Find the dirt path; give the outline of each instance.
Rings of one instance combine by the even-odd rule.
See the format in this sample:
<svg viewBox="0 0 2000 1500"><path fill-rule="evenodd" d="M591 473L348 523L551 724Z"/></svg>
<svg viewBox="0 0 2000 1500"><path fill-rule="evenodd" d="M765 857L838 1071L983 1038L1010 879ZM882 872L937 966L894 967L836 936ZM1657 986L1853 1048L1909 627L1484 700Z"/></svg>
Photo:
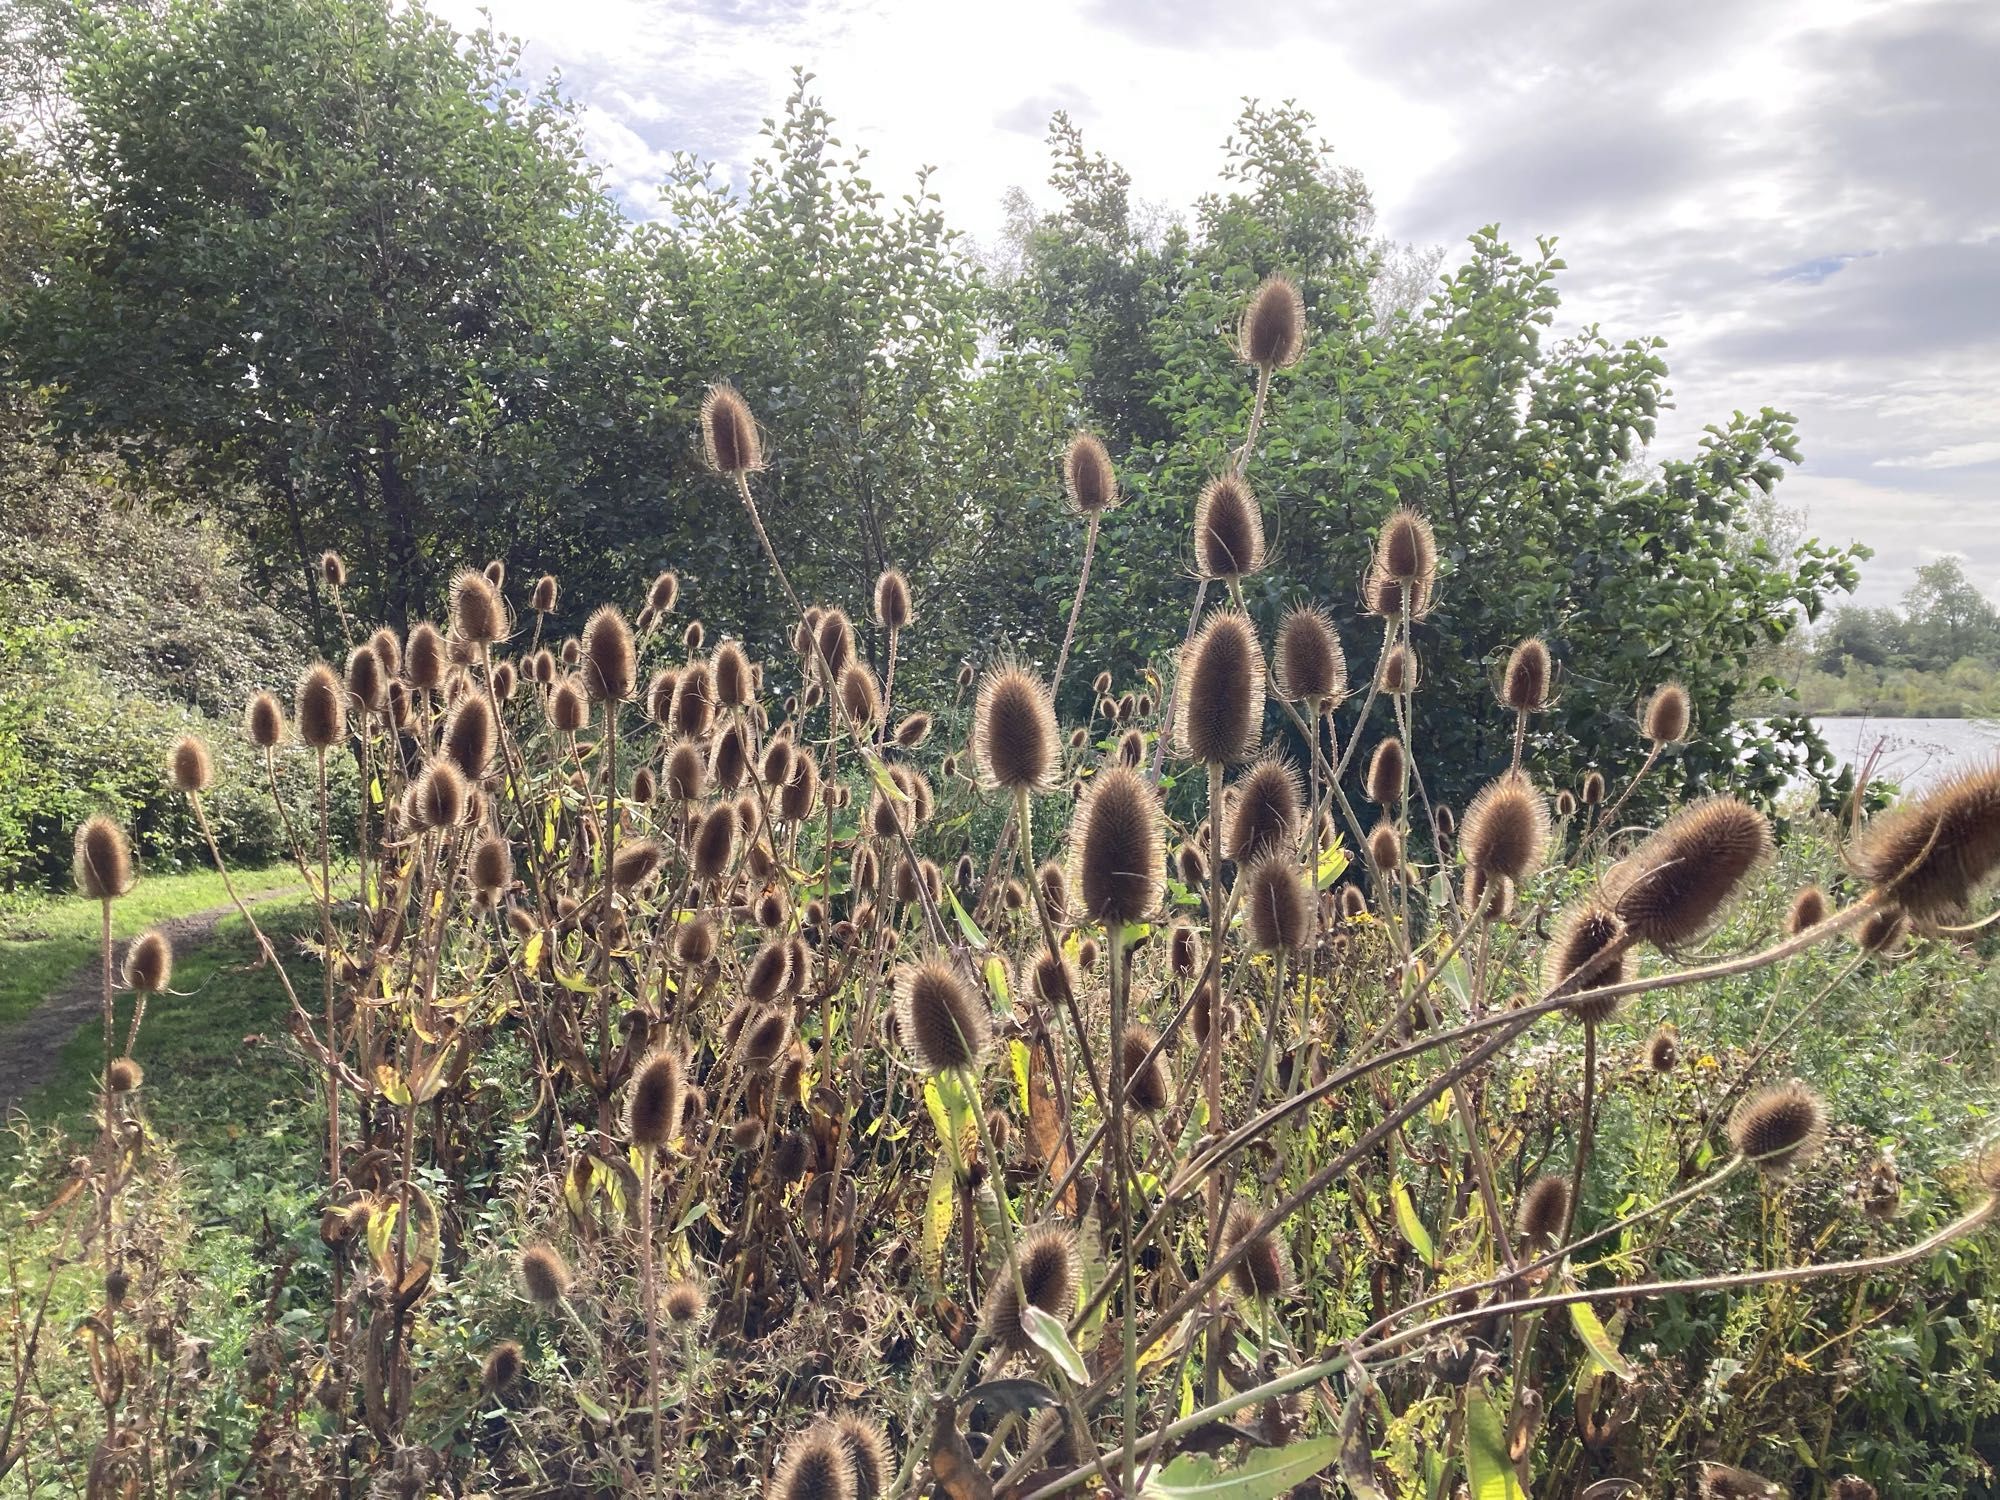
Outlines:
<svg viewBox="0 0 2000 1500"><path fill-rule="evenodd" d="M102 1013L101 962L95 958L72 973L66 981L22 1019L0 1031L0 1116L56 1075L62 1052L84 1023L100 1021ZM234 904L225 904L159 923L179 959L208 938L221 921L237 912ZM113 941L114 984L118 982L129 940ZM249 906L295 893L295 889L280 889L246 896Z"/></svg>

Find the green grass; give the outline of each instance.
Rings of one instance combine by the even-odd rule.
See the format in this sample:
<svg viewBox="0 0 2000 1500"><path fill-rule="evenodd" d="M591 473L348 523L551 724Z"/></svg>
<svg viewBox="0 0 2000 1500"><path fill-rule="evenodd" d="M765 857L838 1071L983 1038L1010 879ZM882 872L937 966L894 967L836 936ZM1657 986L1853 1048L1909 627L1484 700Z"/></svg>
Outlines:
<svg viewBox="0 0 2000 1500"><path fill-rule="evenodd" d="M100 905L79 895L52 899L0 917L0 1029L20 1019L100 952ZM132 892L113 904L113 933L118 938L129 938L156 923L225 905L229 898L219 874L209 871L153 878L141 877ZM245 897L299 885L298 872L288 863L234 873L237 891Z"/></svg>

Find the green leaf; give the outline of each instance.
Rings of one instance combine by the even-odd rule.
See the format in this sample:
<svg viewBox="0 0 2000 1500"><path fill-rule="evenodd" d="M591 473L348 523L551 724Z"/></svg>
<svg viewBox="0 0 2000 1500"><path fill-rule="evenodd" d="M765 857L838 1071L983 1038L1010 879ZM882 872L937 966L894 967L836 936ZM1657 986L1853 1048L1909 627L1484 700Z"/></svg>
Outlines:
<svg viewBox="0 0 2000 1500"><path fill-rule="evenodd" d="M962 905L955 891L947 888L946 899L961 931L969 943L976 948L985 949L992 945Z"/></svg>
<svg viewBox="0 0 2000 1500"><path fill-rule="evenodd" d="M1433 1267L1437 1266L1437 1255L1434 1243L1418 1215L1412 1196L1406 1184L1399 1177L1392 1182L1390 1190L1393 1207L1400 1231L1425 1264Z"/></svg>
<svg viewBox="0 0 2000 1500"><path fill-rule="evenodd" d="M1071 1381L1079 1385L1088 1384L1088 1375L1083 1359L1070 1340L1061 1320L1032 1303L1025 1303L1020 1317L1023 1331Z"/></svg>
<svg viewBox="0 0 2000 1500"><path fill-rule="evenodd" d="M943 1251L951 1230L956 1206L956 1174L946 1154L942 1150L934 1162L923 1221L921 1242L922 1262L927 1276L941 1276Z"/></svg>
<svg viewBox="0 0 2000 1500"><path fill-rule="evenodd" d="M1373 1461L1373 1451L1368 1434L1368 1409L1371 1383L1364 1370L1357 1366L1338 1425L1339 1463L1340 1477L1356 1500L1389 1500L1376 1482Z"/></svg>
<svg viewBox="0 0 2000 1500"><path fill-rule="evenodd" d="M1483 1387L1471 1385L1466 1388L1466 1418L1465 1422L1466 1466L1472 1500L1528 1500L1527 1492L1521 1485L1508 1455L1502 1416Z"/></svg>
<svg viewBox="0 0 2000 1500"><path fill-rule="evenodd" d="M1186 1454L1163 1467L1143 1486L1141 1494L1149 1500L1274 1500L1327 1467L1338 1455L1340 1439L1327 1435L1256 1453L1239 1467L1223 1469L1210 1457Z"/></svg>
<svg viewBox="0 0 2000 1500"><path fill-rule="evenodd" d="M1594 1365L1620 1380L1629 1381L1633 1378L1632 1368L1619 1351L1616 1343L1595 1313L1586 1303L1571 1303L1569 1307L1570 1318L1577 1333L1584 1343Z"/></svg>

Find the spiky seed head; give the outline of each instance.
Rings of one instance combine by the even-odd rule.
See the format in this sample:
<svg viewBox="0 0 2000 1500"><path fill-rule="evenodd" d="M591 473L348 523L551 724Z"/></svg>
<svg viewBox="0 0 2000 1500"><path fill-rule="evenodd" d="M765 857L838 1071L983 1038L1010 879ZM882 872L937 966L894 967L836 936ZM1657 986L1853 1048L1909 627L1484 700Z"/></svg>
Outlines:
<svg viewBox="0 0 2000 1500"><path fill-rule="evenodd" d="M1068 960L1060 955L1051 953L1044 949L1037 957L1032 972L1032 988L1036 996L1046 1003L1057 1004L1073 998L1076 990L1076 980Z"/></svg>
<svg viewBox="0 0 2000 1500"><path fill-rule="evenodd" d="M833 608L824 613L817 628L816 649L827 670L836 682L854 658L854 638L852 625L844 610Z"/></svg>
<svg viewBox="0 0 2000 1500"><path fill-rule="evenodd" d="M1877 1491L1874 1485L1858 1475L1848 1474L1835 1479L1828 1490L1828 1500L1877 1500Z"/></svg>
<svg viewBox="0 0 2000 1500"><path fill-rule="evenodd" d="M1011 1352L1024 1352L1033 1345L1022 1322L1022 1292L1028 1303L1062 1321L1073 1313L1081 1277L1081 1262L1073 1230L1053 1223L1029 1232L1017 1243L1020 1289L1004 1265L995 1269L981 1317L984 1332L994 1342Z"/></svg>
<svg viewBox="0 0 2000 1500"><path fill-rule="evenodd" d="M1183 921L1175 924L1169 935L1169 963L1174 973L1184 978L1191 976L1200 968L1202 953L1200 939L1190 923Z"/></svg>
<svg viewBox="0 0 2000 1500"><path fill-rule="evenodd" d="M1552 663L1547 644L1537 636L1519 642L1511 653L1504 671L1499 695L1502 705L1519 713L1538 712L1547 705L1552 677Z"/></svg>
<svg viewBox="0 0 2000 1500"><path fill-rule="evenodd" d="M495 721L486 696L477 692L469 692L460 698L447 720L440 743L440 752L469 780L476 783L484 779L492 764L495 739Z"/></svg>
<svg viewBox="0 0 2000 1500"><path fill-rule="evenodd" d="M1181 883L1191 889L1199 889L1207 885L1207 860L1202 850L1191 844L1184 844L1176 851L1176 864Z"/></svg>
<svg viewBox="0 0 2000 1500"><path fill-rule="evenodd" d="M614 886L620 890L634 890L646 885L657 875L664 861L664 849L658 841L649 837L621 842L612 860L611 873Z"/></svg>
<svg viewBox="0 0 2000 1500"><path fill-rule="evenodd" d="M1019 912L1025 909L1028 901L1028 893L1024 885L1018 880L1010 879L1002 885L1002 904L1008 912Z"/></svg>
<svg viewBox="0 0 2000 1500"><path fill-rule="evenodd" d="M345 673L345 689L349 698L361 713L380 713L387 705L386 680L379 657L372 647L364 645L352 649L347 659Z"/></svg>
<svg viewBox="0 0 2000 1500"><path fill-rule="evenodd" d="M1392 735L1377 745L1368 765L1365 788L1367 800L1386 808L1393 808L1403 801L1407 769L1407 763L1402 742Z"/></svg>
<svg viewBox="0 0 2000 1500"><path fill-rule="evenodd" d="M134 1059L128 1056L121 1056L111 1061L106 1076L106 1085L109 1092L117 1094L131 1093L143 1085L144 1073L142 1066Z"/></svg>
<svg viewBox="0 0 2000 1500"><path fill-rule="evenodd" d="M717 705L722 708L744 708L750 703L754 695L751 679L751 664L741 645L734 641L725 641L716 649L711 670Z"/></svg>
<svg viewBox="0 0 2000 1500"><path fill-rule="evenodd" d="M800 823L813 814L819 788L819 767L815 756L808 750L801 748L797 752L791 774L785 783L779 799L779 815L790 822Z"/></svg>
<svg viewBox="0 0 2000 1500"><path fill-rule="evenodd" d="M1504 876L1518 884L1541 867L1549 835L1549 816L1545 798L1524 774L1512 770L1486 784L1467 806L1459 846L1467 862L1493 876Z"/></svg>
<svg viewBox="0 0 2000 1500"><path fill-rule="evenodd" d="M698 1282L684 1278L676 1278L661 1288L660 1299L661 1310L672 1323L683 1326L697 1321L705 1312L707 1304L706 1294Z"/></svg>
<svg viewBox="0 0 2000 1500"><path fill-rule="evenodd" d="M435 759L427 763L411 783L403 801L403 816L410 827L420 832L455 827L465 817L467 790L466 782L453 763L442 759Z"/></svg>
<svg viewBox="0 0 2000 1500"><path fill-rule="evenodd" d="M1233 474L1225 474L1211 481L1198 498L1195 514L1195 554L1198 573L1209 579L1236 579L1259 572L1265 561L1265 541L1261 507L1245 481Z"/></svg>
<svg viewBox="0 0 2000 1500"><path fill-rule="evenodd" d="M490 905L512 885L513 867L510 842L501 835L489 832L483 835L474 846L469 867L469 879L475 890L485 894Z"/></svg>
<svg viewBox="0 0 2000 1500"><path fill-rule="evenodd" d="M1267 853L1292 850L1297 844L1300 816L1300 792L1296 770L1285 760L1270 756L1255 762L1233 787L1234 795L1228 805L1224 843L1225 856L1245 865Z"/></svg>
<svg viewBox="0 0 2000 1500"><path fill-rule="evenodd" d="M842 672L839 680L838 695L843 715L852 726L864 730L874 725L881 715L880 690L873 672L864 662L852 661Z"/></svg>
<svg viewBox="0 0 2000 1500"><path fill-rule="evenodd" d="M1208 764L1232 765L1249 757L1261 728L1265 704L1265 663L1248 615L1232 609L1211 613L1184 652L1176 684L1178 703L1176 718L1178 747L1183 757Z"/></svg>
<svg viewBox="0 0 2000 1500"><path fill-rule="evenodd" d="M682 639L685 650L691 655L702 651L705 636L703 623L697 619L690 621L684 629Z"/></svg>
<svg viewBox="0 0 2000 1500"><path fill-rule="evenodd" d="M1434 834L1442 842L1447 842L1454 838L1457 826L1455 816L1449 806L1439 804L1434 808L1432 821Z"/></svg>
<svg viewBox="0 0 2000 1500"><path fill-rule="evenodd" d="M974 758L985 786L1012 791L1042 791L1052 786L1061 764L1060 742L1053 704L1045 684L1019 667L1009 665L993 669L981 681L976 701L972 738Z"/></svg>
<svg viewBox="0 0 2000 1500"><path fill-rule="evenodd" d="M744 971L743 990L747 998L760 1003L773 1002L785 988L789 965L789 947L782 941L766 942L759 948Z"/></svg>
<svg viewBox="0 0 2000 1500"><path fill-rule="evenodd" d="M1785 926L1788 936L1795 936L1817 925L1825 919L1827 912L1827 902L1823 891L1816 885L1807 885L1796 894L1789 909Z"/></svg>
<svg viewBox="0 0 2000 1500"><path fill-rule="evenodd" d="M1517 1231L1523 1251L1537 1256L1554 1249L1560 1244L1569 1220L1569 1184L1564 1178L1554 1175L1543 1175L1534 1179L1522 1194L1517 1212Z"/></svg>
<svg viewBox="0 0 2000 1500"><path fill-rule="evenodd" d="M1128 767L1136 767L1144 763L1146 748L1146 738L1143 732L1137 729L1130 729L1120 736L1115 749L1115 758L1121 764Z"/></svg>
<svg viewBox="0 0 2000 1500"><path fill-rule="evenodd" d="M734 792L742 786L748 774L748 753L741 726L733 723L715 738L711 753L710 773L719 791Z"/></svg>
<svg viewBox="0 0 2000 1500"><path fill-rule="evenodd" d="M554 612L557 606L559 589L558 582L553 574L544 573L538 579L531 593L530 607L534 612L545 615Z"/></svg>
<svg viewBox="0 0 2000 1500"><path fill-rule="evenodd" d="M1558 818L1567 821L1575 816L1577 809L1577 802L1573 793L1565 788L1558 791L1554 800L1554 812Z"/></svg>
<svg viewBox="0 0 2000 1500"><path fill-rule="evenodd" d="M1958 921L2000 866L2000 760L1960 771L1920 797L1907 800L1872 820L1857 840L1850 858L1854 872L1921 925Z"/></svg>
<svg viewBox="0 0 2000 1500"><path fill-rule="evenodd" d="M1080 913L1105 925L1142 921L1158 907L1163 891L1163 851L1160 807L1156 791L1138 772L1115 766L1097 774L1079 805L1070 837L1070 881Z"/></svg>
<svg viewBox="0 0 2000 1500"><path fill-rule="evenodd" d="M760 471L764 466L757 426L743 397L729 384L719 383L710 387L702 403L700 414L705 459L710 468L721 474L736 475Z"/></svg>
<svg viewBox="0 0 2000 1500"><path fill-rule="evenodd" d="M1293 365L1302 355L1305 336L1304 302L1295 283L1285 275L1272 275L1260 285L1245 310L1238 337L1238 354L1243 361L1267 370Z"/></svg>
<svg viewBox="0 0 2000 1500"><path fill-rule="evenodd" d="M1909 920L1900 910L1885 907L1874 910L1864 919L1855 934L1855 941L1862 951L1874 955L1888 954L1899 946L1909 930Z"/></svg>
<svg viewBox="0 0 2000 1500"><path fill-rule="evenodd" d="M156 994L166 990L171 981L173 962L173 951L169 940L163 931L154 927L133 941L127 951L123 967L126 987L137 993Z"/></svg>
<svg viewBox="0 0 2000 1500"><path fill-rule="evenodd" d="M1366 899L1359 887L1351 883L1342 883L1339 893L1339 912L1342 918L1351 921L1364 915L1366 911Z"/></svg>
<svg viewBox="0 0 2000 1500"><path fill-rule="evenodd" d="M185 734L176 739L171 747L168 758L169 777L176 790L189 794L195 794L207 789L211 782L213 773L210 753L205 741L194 734Z"/></svg>
<svg viewBox="0 0 2000 1500"><path fill-rule="evenodd" d="M527 1247L521 1252L518 1262L518 1273L523 1290L530 1300L544 1307L553 1307L567 1296L573 1281L572 1273L565 1259L553 1245L543 1242Z"/></svg>
<svg viewBox="0 0 2000 1500"><path fill-rule="evenodd" d="M679 739L669 748L663 768L664 788L669 798L685 803L697 801L705 795L707 770L705 761L698 746L691 740Z"/></svg>
<svg viewBox="0 0 2000 1500"><path fill-rule="evenodd" d="M454 576L451 587L452 625L454 634L473 645L485 645L500 639L506 632L505 610L493 582L481 571L466 567Z"/></svg>
<svg viewBox="0 0 2000 1500"><path fill-rule="evenodd" d="M1586 807L1596 807L1603 803L1605 796L1605 780L1600 772L1593 770L1586 773L1579 788L1579 800Z"/></svg>
<svg viewBox="0 0 2000 1500"><path fill-rule="evenodd" d="M899 631L911 624L913 613L910 585L901 570L886 569L878 576L874 593L874 609L876 621L886 630Z"/></svg>
<svg viewBox="0 0 2000 1500"><path fill-rule="evenodd" d="M705 965L714 957L717 944L715 929L706 918L695 917L685 921L678 928L675 935L675 955L683 963L695 968Z"/></svg>
<svg viewBox="0 0 2000 1500"><path fill-rule="evenodd" d="M1648 1040L1646 1051L1646 1063L1649 1070L1657 1074L1673 1072L1679 1061L1678 1034L1672 1024L1662 1024Z"/></svg>
<svg viewBox="0 0 2000 1500"><path fill-rule="evenodd" d="M624 1124L628 1139L644 1152L664 1149L678 1132L684 1093L684 1064L678 1053L664 1048L651 1053L637 1068L626 1095Z"/></svg>
<svg viewBox="0 0 2000 1500"><path fill-rule="evenodd" d="M1687 946L1710 931L1745 878L1768 861L1773 849L1771 830L1764 816L1736 798L1717 795L1683 808L1608 873L1603 884L1612 907L1639 939L1669 950Z"/></svg>
<svg viewBox="0 0 2000 1500"><path fill-rule="evenodd" d="M632 632L623 614L614 605L604 605L594 611L587 621L583 636L583 680L592 701L618 703L633 696L636 672L636 657Z"/></svg>
<svg viewBox="0 0 2000 1500"><path fill-rule="evenodd" d="M1645 738L1657 747L1677 743L1686 738L1691 722L1691 702L1686 689L1680 683L1669 681L1654 691L1647 703L1642 716L1642 731Z"/></svg>
<svg viewBox="0 0 2000 1500"><path fill-rule="evenodd" d="M1425 517L1407 506L1391 514L1379 535L1374 565L1381 575L1400 584L1430 582L1436 570L1436 541L1431 525Z"/></svg>
<svg viewBox="0 0 2000 1500"><path fill-rule="evenodd" d="M497 1395L512 1389L520 1379L524 1364L521 1346L513 1340L505 1340L492 1347L482 1364L482 1387L490 1395Z"/></svg>
<svg viewBox="0 0 2000 1500"><path fill-rule="evenodd" d="M655 772L649 767L643 766L634 772L630 787L630 800L643 807L653 803L657 795L657 780Z"/></svg>
<svg viewBox="0 0 2000 1500"><path fill-rule="evenodd" d="M89 898L104 901L123 896L131 889L133 882L132 859L128 839L121 826L107 815L97 814L88 818L80 827L75 837L72 868L74 881L79 891Z"/></svg>
<svg viewBox="0 0 2000 1500"><path fill-rule="evenodd" d="M1280 621L1274 655L1273 690L1283 701L1317 703L1323 708L1338 706L1347 692L1347 665L1338 635L1324 612L1307 605L1290 609Z"/></svg>
<svg viewBox="0 0 2000 1500"><path fill-rule="evenodd" d="M347 579L347 570L343 558L336 550L328 549L322 553L319 562L321 577L328 587L337 590L345 586Z"/></svg>
<svg viewBox="0 0 2000 1500"><path fill-rule="evenodd" d="M1290 1286L1289 1260L1280 1237L1269 1231L1257 1233L1257 1227L1263 1216L1253 1204L1239 1200L1229 1210L1223 1233L1223 1256L1232 1263L1228 1277L1236 1291L1245 1298L1269 1298L1283 1295Z"/></svg>
<svg viewBox="0 0 2000 1500"><path fill-rule="evenodd" d="M282 709L275 695L267 691L260 691L250 699L246 708L244 721L246 736L255 747L267 751L275 748L283 741L285 725Z"/></svg>
<svg viewBox="0 0 2000 1500"><path fill-rule="evenodd" d="M589 724L591 715L590 700L580 680L572 673L556 684L548 699L547 714L552 727L561 734L574 734L580 732Z"/></svg>
<svg viewBox="0 0 2000 1500"><path fill-rule="evenodd" d="M857 1500L851 1451L843 1435L831 1422L821 1418L787 1443L765 1492L766 1500Z"/></svg>
<svg viewBox="0 0 2000 1500"><path fill-rule="evenodd" d="M1623 982L1630 977L1632 958L1625 925L1614 911L1596 902L1587 900L1565 912L1559 919L1544 958L1542 979L1544 991L1551 997L1574 994ZM1618 1002L1614 999L1587 999L1569 1012L1578 1019L1601 1022L1614 1012Z"/></svg>
<svg viewBox="0 0 2000 1500"><path fill-rule="evenodd" d="M495 664L492 679L494 696L501 704L511 700L518 681L516 669L512 663L503 661Z"/></svg>
<svg viewBox="0 0 2000 1500"><path fill-rule="evenodd" d="M983 996L962 978L947 958L937 957L899 967L895 979L895 996L900 1035L924 1071L933 1073L971 1067L991 1038L991 1018Z"/></svg>
<svg viewBox="0 0 2000 1500"><path fill-rule="evenodd" d="M1431 584L1428 580L1411 580L1407 585L1387 575L1372 563L1363 585L1363 605L1368 612L1386 620L1400 619L1407 613L1412 620L1423 619L1429 613Z"/></svg>
<svg viewBox="0 0 2000 1500"><path fill-rule="evenodd" d="M322 750L337 746L344 739L346 726L345 695L341 684L330 666L322 661L309 667L299 680L295 704L295 720L301 742L311 749Z"/></svg>
<svg viewBox="0 0 2000 1500"><path fill-rule="evenodd" d="M1312 906L1299 867L1288 853L1273 853L1252 864L1243 874L1245 919L1251 946L1256 952L1294 952L1302 949L1311 938Z"/></svg>
<svg viewBox="0 0 2000 1500"><path fill-rule="evenodd" d="M781 734L770 740L765 748L759 768L759 776L766 789L782 789L790 778L796 765L795 742L786 734Z"/></svg>
<svg viewBox="0 0 2000 1500"><path fill-rule="evenodd" d="M765 1136L762 1122L753 1116L745 1116L735 1121L731 1126L729 1132L731 1143L739 1152L748 1153L754 1152L761 1148Z"/></svg>
<svg viewBox="0 0 2000 1500"><path fill-rule="evenodd" d="M1404 697L1412 695L1418 686L1420 671L1418 658L1414 650L1406 644L1398 643L1383 654L1379 674L1380 691L1391 696Z"/></svg>
<svg viewBox="0 0 2000 1500"><path fill-rule="evenodd" d="M402 668L404 681L413 691L434 691L441 684L447 662L446 643L436 627L428 621L422 621L411 628L407 638Z"/></svg>
<svg viewBox="0 0 2000 1500"><path fill-rule="evenodd" d="M1370 861L1376 869L1385 874L1393 874L1401 870L1403 862L1403 847L1400 834L1392 823L1385 820L1378 822L1369 834L1367 844Z"/></svg>
<svg viewBox="0 0 2000 1500"><path fill-rule="evenodd" d="M1105 445L1093 433L1079 431L1073 435L1065 454L1063 467L1065 491L1072 507L1081 515L1099 515L1116 507L1120 500L1116 477Z"/></svg>
<svg viewBox="0 0 2000 1500"><path fill-rule="evenodd" d="M1489 922L1504 922L1511 916L1516 889L1514 882L1504 875L1490 875L1479 866L1468 866L1465 873L1463 892L1463 904L1469 917L1482 917Z"/></svg>
<svg viewBox="0 0 2000 1500"><path fill-rule="evenodd" d="M712 728L718 703L713 674L706 662L693 662L679 673L674 691L671 720L674 732L683 737L694 740L705 739Z"/></svg>
<svg viewBox="0 0 2000 1500"><path fill-rule="evenodd" d="M1796 1080L1766 1087L1740 1103L1730 1117L1728 1132L1733 1148L1766 1175L1781 1176L1813 1159L1824 1139L1826 1124L1824 1104L1815 1092Z"/></svg>
<svg viewBox="0 0 2000 1500"><path fill-rule="evenodd" d="M674 570L664 570L655 577L648 589L647 607L653 610L656 620L672 612L678 600L679 582L677 574Z"/></svg>
<svg viewBox="0 0 2000 1500"><path fill-rule="evenodd" d="M1127 1101L1132 1107L1150 1115L1165 1110L1170 1098L1170 1083L1163 1053L1152 1055L1158 1039L1157 1033L1147 1026L1135 1023L1126 1027L1121 1039L1120 1060Z"/></svg>
<svg viewBox="0 0 2000 1500"><path fill-rule="evenodd" d="M853 1411L843 1411L834 1418L834 1424L847 1444L854 1469L856 1500L880 1500L896 1477L896 1462L884 1427L878 1420Z"/></svg>

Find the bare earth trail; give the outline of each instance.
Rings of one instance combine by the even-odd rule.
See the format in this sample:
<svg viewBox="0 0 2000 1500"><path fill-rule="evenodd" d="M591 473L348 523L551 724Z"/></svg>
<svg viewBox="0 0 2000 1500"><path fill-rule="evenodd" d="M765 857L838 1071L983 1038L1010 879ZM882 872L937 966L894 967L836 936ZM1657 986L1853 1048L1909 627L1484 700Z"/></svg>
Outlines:
<svg viewBox="0 0 2000 1500"><path fill-rule="evenodd" d="M56 1075L62 1052L82 1025L100 1020L102 1013L101 961L95 958L81 966L24 1018L0 1031L0 1117ZM159 923L178 959L206 940L222 920L237 913L236 905L227 903ZM129 940L113 940L113 985L122 987L120 975ZM298 893L296 888L283 888L246 896L248 906Z"/></svg>

